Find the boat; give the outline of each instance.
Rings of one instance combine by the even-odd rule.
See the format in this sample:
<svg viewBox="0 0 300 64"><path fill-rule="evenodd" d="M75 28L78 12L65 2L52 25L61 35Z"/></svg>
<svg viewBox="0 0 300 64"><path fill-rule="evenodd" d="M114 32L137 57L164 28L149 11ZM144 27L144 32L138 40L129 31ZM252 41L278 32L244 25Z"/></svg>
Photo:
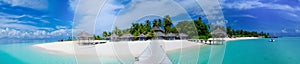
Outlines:
<svg viewBox="0 0 300 64"><path fill-rule="evenodd" d="M273 39L269 40L269 42L276 42L274 41L276 40Z"/></svg>

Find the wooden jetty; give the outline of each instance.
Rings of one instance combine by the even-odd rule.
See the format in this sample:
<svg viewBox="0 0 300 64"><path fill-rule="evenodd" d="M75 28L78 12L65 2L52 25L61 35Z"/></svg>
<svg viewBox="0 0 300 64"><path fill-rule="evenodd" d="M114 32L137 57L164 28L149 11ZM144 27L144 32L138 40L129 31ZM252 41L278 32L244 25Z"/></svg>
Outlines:
<svg viewBox="0 0 300 64"><path fill-rule="evenodd" d="M155 41L151 42L149 46L144 50L140 56L136 57L135 56L135 60L134 64L172 64L172 63L166 54L166 53L163 47L162 46L161 44L160 46L159 40L153 40Z"/></svg>
<svg viewBox="0 0 300 64"><path fill-rule="evenodd" d="M223 45L225 41L226 40L209 40L195 39L191 39L187 40L190 41L198 43L202 43L210 45Z"/></svg>

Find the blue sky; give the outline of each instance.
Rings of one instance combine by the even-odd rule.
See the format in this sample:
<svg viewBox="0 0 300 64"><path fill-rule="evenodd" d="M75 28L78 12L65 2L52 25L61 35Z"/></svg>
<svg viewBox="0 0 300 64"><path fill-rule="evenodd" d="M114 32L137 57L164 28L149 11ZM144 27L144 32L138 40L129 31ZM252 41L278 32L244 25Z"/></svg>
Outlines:
<svg viewBox="0 0 300 64"><path fill-rule="evenodd" d="M73 16L73 11L71 10L67 0L48 0L50 1L42 0L1 0L0 3L0 35L1 33L0 38L3 39L11 38L22 39L36 39L51 38L55 38L63 36L67 36L67 34L70 30L68 29L72 28L71 25L72 20Z"/></svg>
<svg viewBox="0 0 300 64"><path fill-rule="evenodd" d="M9 38L14 39L38 39L53 38L58 39L67 37L72 35L72 24L75 13L77 12L78 18L78 22L82 22L92 21L96 25L94 29L94 34L99 35L104 31L111 31L112 27L116 25L124 25L123 29L131 25L121 24L124 22L133 22L140 17L131 16L129 18L128 15L136 15L144 13L156 13L152 16L160 16L166 14L171 15L175 23L182 20L189 20L194 19L200 16L204 18L205 22L209 22L203 10L203 7L200 6L201 1L206 1L204 0L173 0L175 1L167 0L88 0L90 1L82 0L81 1L75 0L0 0L0 39L5 39ZM235 0L218 0L221 8L222 8L222 14L224 14L224 18L227 19L226 24L231 26L235 29L242 29L252 31L263 31L273 33L291 36L299 36L300 32L300 0ZM97 2L102 3L98 1L102 1L105 3L98 7L102 10L98 11L97 7L85 6L85 5ZM156 12L138 12L149 9L160 10ZM97 15L96 20L90 19L84 19L88 16L94 16ZM82 10L76 9L78 5L86 8ZM156 5L156 8L148 8L154 5ZM153 5L144 5L150 3ZM87 11L89 10L97 10L95 11ZM171 3L169 4L162 4L164 3Z"/></svg>

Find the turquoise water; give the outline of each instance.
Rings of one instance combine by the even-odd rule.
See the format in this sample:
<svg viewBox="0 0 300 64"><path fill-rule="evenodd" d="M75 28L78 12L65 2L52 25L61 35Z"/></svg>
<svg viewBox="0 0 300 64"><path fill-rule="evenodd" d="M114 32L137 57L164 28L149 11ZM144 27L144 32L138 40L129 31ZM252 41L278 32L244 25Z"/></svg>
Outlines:
<svg viewBox="0 0 300 64"><path fill-rule="evenodd" d="M194 47L186 49L179 50L168 52L168 55L171 61L175 64L300 64L300 38L280 38L275 40L277 41L273 43L268 42L269 39L242 40L238 41L230 41L225 44L227 45L207 45L199 47ZM50 54L45 52L41 52L31 47L31 45L40 43L45 41L30 42L14 43L2 43L2 41L1 40L0 47L0 64L74 64L78 63L76 61L75 56L66 56L62 55ZM100 62L97 60L95 61L88 58L87 59L83 60L80 60L80 62L84 63L86 62L84 61L93 63ZM109 62L103 64L115 64L119 62L117 62L113 63ZM117 60L115 59L110 59L113 60ZM103 58L102 61L104 61Z"/></svg>
<svg viewBox="0 0 300 64"><path fill-rule="evenodd" d="M40 52L30 46L33 44L38 44L36 43L30 43L25 42L21 43L12 43L14 44L8 43L1 43L0 46L0 64L76 64L76 62L74 56L65 56L59 55L49 54L45 52Z"/></svg>
<svg viewBox="0 0 300 64"><path fill-rule="evenodd" d="M191 48L188 50L183 50L181 53L181 50L174 51L170 53L168 53L169 57L174 64L179 64L177 63L184 64L191 64L189 63L198 64L300 64L300 38L280 38L275 40L277 40L275 43L267 42L271 39L260 39L250 40L230 41L225 44L227 45L210 45L201 47L201 48L197 47ZM198 55L189 55L189 57L185 57L181 58L178 56L183 55L188 55L189 52L189 54L194 53L198 53ZM182 59L186 59L184 60L178 60L178 58ZM193 61L188 61L191 60Z"/></svg>

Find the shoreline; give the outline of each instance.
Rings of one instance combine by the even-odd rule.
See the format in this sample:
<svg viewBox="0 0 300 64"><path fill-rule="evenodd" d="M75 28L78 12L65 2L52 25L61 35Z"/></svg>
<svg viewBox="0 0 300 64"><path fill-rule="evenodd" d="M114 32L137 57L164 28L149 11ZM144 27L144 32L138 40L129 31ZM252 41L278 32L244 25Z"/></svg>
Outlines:
<svg viewBox="0 0 300 64"><path fill-rule="evenodd" d="M236 38L214 38L217 39L222 39L226 41L231 41L244 40L248 40L255 39L259 39L261 37L238 37ZM211 38L207 39L210 40L214 40Z"/></svg>
<svg viewBox="0 0 300 64"><path fill-rule="evenodd" d="M56 42L48 43L36 44L32 45L32 48L36 49L36 50L52 54L67 55L87 56L93 56L110 57L120 55L135 56L135 57L140 55L147 47L151 41L149 40L145 41L127 41L111 42L107 42L102 44L90 45L78 45L76 42L78 41L72 41ZM192 42L185 40L158 40L162 43L159 43L162 45L166 52L174 51L182 49L194 47L199 46L205 46L205 44L198 43ZM257 37L241 37L237 38L224 38L225 41L232 41L243 40L256 39L260 39ZM125 51L128 51L125 53L121 53Z"/></svg>

